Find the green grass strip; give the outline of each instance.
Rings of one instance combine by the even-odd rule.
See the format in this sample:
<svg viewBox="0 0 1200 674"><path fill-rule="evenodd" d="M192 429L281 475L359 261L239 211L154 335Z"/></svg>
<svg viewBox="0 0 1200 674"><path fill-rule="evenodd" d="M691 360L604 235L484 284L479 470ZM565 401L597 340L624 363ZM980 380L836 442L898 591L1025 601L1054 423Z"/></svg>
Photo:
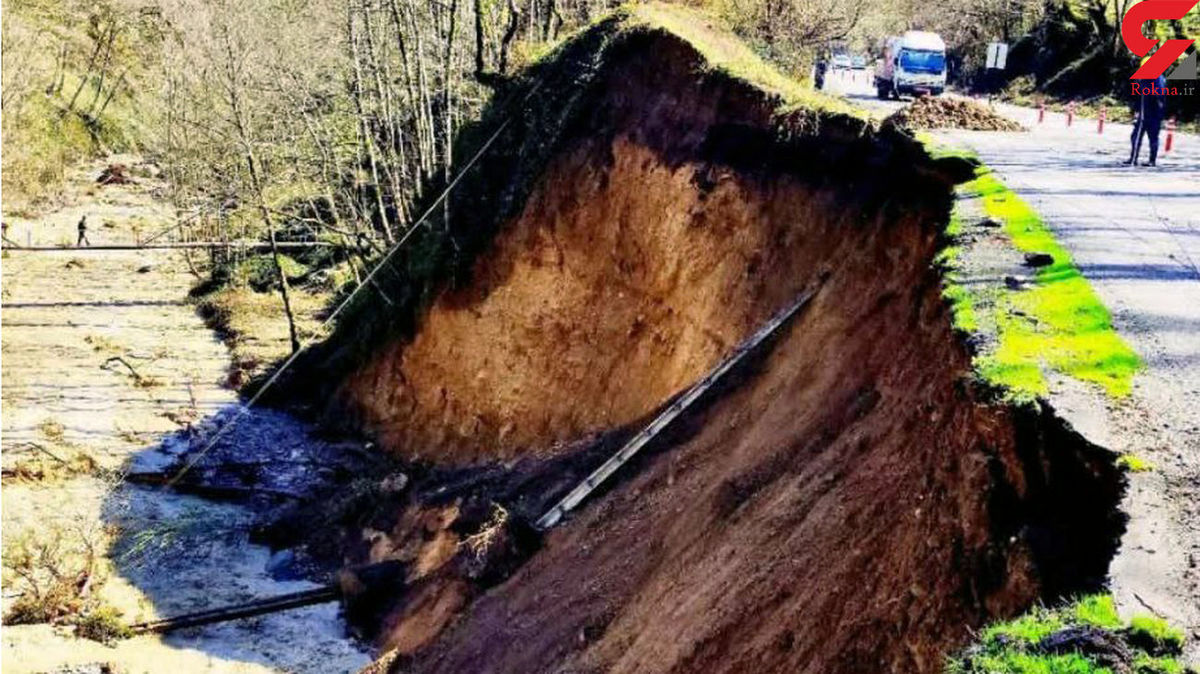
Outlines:
<svg viewBox="0 0 1200 674"><path fill-rule="evenodd" d="M981 166L975 179L961 188L980 197L985 214L999 222L1017 250L1023 253L1043 253L1052 256L1053 264L1035 270L1032 287L1019 291L996 290L993 318L997 335L996 347L976 359L976 369L983 379L1002 388L1012 399L1029 400L1049 393L1046 372L1052 370L1101 387L1110 397L1121 398L1131 394L1133 377L1143 365L1139 357L1113 329L1110 314L1066 251L1036 211L1005 185L991 170ZM957 282L958 247L952 246L943 251L939 261L949 269L946 296L951 303L956 327L973 333L980 325L978 296ZM948 224L947 233L954 238L963 228L956 214ZM968 155L960 151L934 148L934 156Z"/></svg>
<svg viewBox="0 0 1200 674"><path fill-rule="evenodd" d="M1122 639L1131 650L1135 671L1141 674L1182 674L1186 670L1177 657L1146 652L1143 646L1149 640L1177 654L1182 647L1182 632L1158 618L1142 615L1134 616L1127 625L1119 618L1112 595L1098 594L1083 597L1055 608L1036 606L1027 613L1012 620L995 623L982 630L975 644L958 656L947 659L945 670L948 674L1098 674L1112 671L1087 653L1051 653L1039 645L1046 638L1068 628L1092 628L1102 630ZM1140 645L1128 640L1129 635L1142 637Z"/></svg>
<svg viewBox="0 0 1200 674"><path fill-rule="evenodd" d="M1184 641L1184 634L1181 630L1172 626L1164 619L1148 614L1141 614L1131 617L1130 628L1133 633L1141 635L1161 645L1177 648L1181 648Z"/></svg>
<svg viewBox="0 0 1200 674"><path fill-rule="evenodd" d="M868 115L858 108L847 103L843 99L818 92L806 83L782 73L778 68L761 57L747 44L735 35L719 17L694 8L665 3L625 4L622 9L628 12L634 22L665 30L688 42L703 56L709 68L723 72L732 78L744 81L781 99L785 112L793 110L807 110L840 114L867 120Z"/></svg>

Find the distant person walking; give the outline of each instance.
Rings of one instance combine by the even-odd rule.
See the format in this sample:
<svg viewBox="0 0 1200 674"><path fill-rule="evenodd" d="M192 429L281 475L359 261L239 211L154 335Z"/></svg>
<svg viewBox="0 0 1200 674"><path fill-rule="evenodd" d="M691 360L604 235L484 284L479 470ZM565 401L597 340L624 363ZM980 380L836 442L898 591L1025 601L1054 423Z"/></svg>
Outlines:
<svg viewBox="0 0 1200 674"><path fill-rule="evenodd" d="M85 213L81 218L77 226L78 233L77 246L78 247L85 245L90 246L90 242L87 237L87 217Z"/></svg>
<svg viewBox="0 0 1200 674"><path fill-rule="evenodd" d="M1156 166L1159 143L1159 137L1166 109L1166 79L1161 75L1156 79L1136 82L1138 93L1135 111L1136 117L1131 137L1131 154L1125 165L1138 166L1143 138L1149 139L1149 157L1146 166Z"/></svg>

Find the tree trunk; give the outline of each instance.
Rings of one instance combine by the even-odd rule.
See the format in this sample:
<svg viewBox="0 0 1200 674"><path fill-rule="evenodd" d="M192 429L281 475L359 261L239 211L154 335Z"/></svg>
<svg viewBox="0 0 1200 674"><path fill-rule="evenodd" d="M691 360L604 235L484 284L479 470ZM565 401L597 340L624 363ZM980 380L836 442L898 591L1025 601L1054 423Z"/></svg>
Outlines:
<svg viewBox="0 0 1200 674"><path fill-rule="evenodd" d="M96 117L101 116L111 100L123 84L126 77L127 70L122 73L105 98L99 109L95 114Z"/></svg>
<svg viewBox="0 0 1200 674"><path fill-rule="evenodd" d="M368 163L371 173L376 206L385 238L390 242L394 240L382 199L377 161L373 134L363 102L362 70L358 46L357 33L352 11L347 9L347 22L348 40L353 68L352 95L358 120L358 130L361 142L367 154Z"/></svg>
<svg viewBox="0 0 1200 674"><path fill-rule="evenodd" d="M66 115L73 111L75 103L91 75L93 67L103 45L104 40L103 37L97 40L95 48L90 58L88 66L68 105L61 114Z"/></svg>
<svg viewBox="0 0 1200 674"><path fill-rule="evenodd" d="M108 69L111 62L113 43L115 40L116 30L115 26L110 32L105 51L105 56L100 71L100 77L93 100L88 107L88 115L92 115L98 101L102 92Z"/></svg>
<svg viewBox="0 0 1200 674"><path fill-rule="evenodd" d="M290 290L286 275L283 270L277 242L275 224L266 203L256 157L245 123L240 97L240 77L237 71L236 62L230 37L227 30L223 34L226 51L226 70L228 89L227 93L231 116L241 146L251 182L251 186L261 218L268 231L273 261L280 288L281 297L288 324L291 347L293 355L300 350L300 343L290 299Z"/></svg>
<svg viewBox="0 0 1200 674"><path fill-rule="evenodd" d="M518 30L520 21L520 13L515 4L515 0L508 0L509 23L501 42L498 69L501 75L507 74L509 52L512 40L514 39Z"/></svg>

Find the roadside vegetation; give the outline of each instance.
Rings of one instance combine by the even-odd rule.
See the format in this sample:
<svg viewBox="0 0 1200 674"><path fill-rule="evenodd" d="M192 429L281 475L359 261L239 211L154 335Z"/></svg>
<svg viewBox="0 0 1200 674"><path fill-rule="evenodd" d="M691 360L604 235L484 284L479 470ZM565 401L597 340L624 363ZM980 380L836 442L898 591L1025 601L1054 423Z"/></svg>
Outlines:
<svg viewBox="0 0 1200 674"><path fill-rule="evenodd" d="M1099 385L1112 397L1125 397L1132 391L1132 377L1142 365L1138 356L1113 329L1110 314L1073 262L1069 253L1058 242L1037 213L987 169L964 189L973 191L982 199L986 213L1001 222L1016 249L1029 255L1050 255L1053 263L1036 268L1032 288L1004 296L997 305L997 320L1001 336L996 352L983 357L978 365L986 378L1003 383L1017 393L1043 395L1049 391L1042 370L1043 365L1078 379Z"/></svg>
<svg viewBox="0 0 1200 674"><path fill-rule="evenodd" d="M979 635L977 644L947 662L946 674L1116 674L1120 672L1135 672L1139 674L1183 674L1197 671L1185 666L1179 658L1183 644L1183 633L1150 613L1134 615L1127 623L1117 614L1112 596L1101 594L1082 598L1055 608L1039 607L1016 619L987 626Z"/></svg>
<svg viewBox="0 0 1200 674"><path fill-rule="evenodd" d="M1100 387L1113 399L1130 395L1134 376L1142 366L1140 358L1114 330L1109 312L1040 216L1001 181L988 167L980 165L973 180L959 187L961 198L978 199L986 215L997 223L1018 253L1042 257L1027 287L1009 288L968 287L962 283L960 250L954 240L962 235L962 213L954 213L946 230L950 242L939 260L948 270L944 294L953 308L955 327L972 334L984 328L995 333L992 345L976 356L975 366L980 377L1015 400L1031 400L1050 392L1046 372L1051 370ZM925 142L939 156L957 155L979 161L970 154L933 146L926 137Z"/></svg>
<svg viewBox="0 0 1200 674"><path fill-rule="evenodd" d="M630 9L632 15L651 28L662 28L686 40L702 54L708 67L749 83L762 90L777 94L783 102L781 112L800 110L861 116L862 112L839 98L816 93L807 81L807 75L789 76L775 64L769 62L726 29L714 30L713 23L722 21L716 14L707 21L698 20L702 15L690 10L682 11L673 6L664 4L651 4Z"/></svg>

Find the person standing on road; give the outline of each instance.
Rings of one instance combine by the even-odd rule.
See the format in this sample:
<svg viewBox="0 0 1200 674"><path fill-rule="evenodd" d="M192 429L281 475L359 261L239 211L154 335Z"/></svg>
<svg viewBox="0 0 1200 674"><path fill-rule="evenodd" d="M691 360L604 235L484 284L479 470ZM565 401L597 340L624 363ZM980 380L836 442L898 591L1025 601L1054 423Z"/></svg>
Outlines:
<svg viewBox="0 0 1200 674"><path fill-rule="evenodd" d="M1159 143L1159 136L1165 115L1166 103L1165 89L1167 85L1165 78L1161 74L1157 79L1141 81L1137 83L1139 93L1135 111L1136 117L1131 137L1131 156L1124 164L1138 166L1143 136L1149 139L1149 158L1146 166L1156 166Z"/></svg>
<svg viewBox="0 0 1200 674"><path fill-rule="evenodd" d="M823 55L818 58L815 67L814 82L816 90L821 91L824 87L828 65L827 58Z"/></svg>
<svg viewBox="0 0 1200 674"><path fill-rule="evenodd" d="M77 246L78 247L85 245L90 246L90 242L87 238L86 234L87 230L87 217L85 213L81 218L77 226L78 233Z"/></svg>

